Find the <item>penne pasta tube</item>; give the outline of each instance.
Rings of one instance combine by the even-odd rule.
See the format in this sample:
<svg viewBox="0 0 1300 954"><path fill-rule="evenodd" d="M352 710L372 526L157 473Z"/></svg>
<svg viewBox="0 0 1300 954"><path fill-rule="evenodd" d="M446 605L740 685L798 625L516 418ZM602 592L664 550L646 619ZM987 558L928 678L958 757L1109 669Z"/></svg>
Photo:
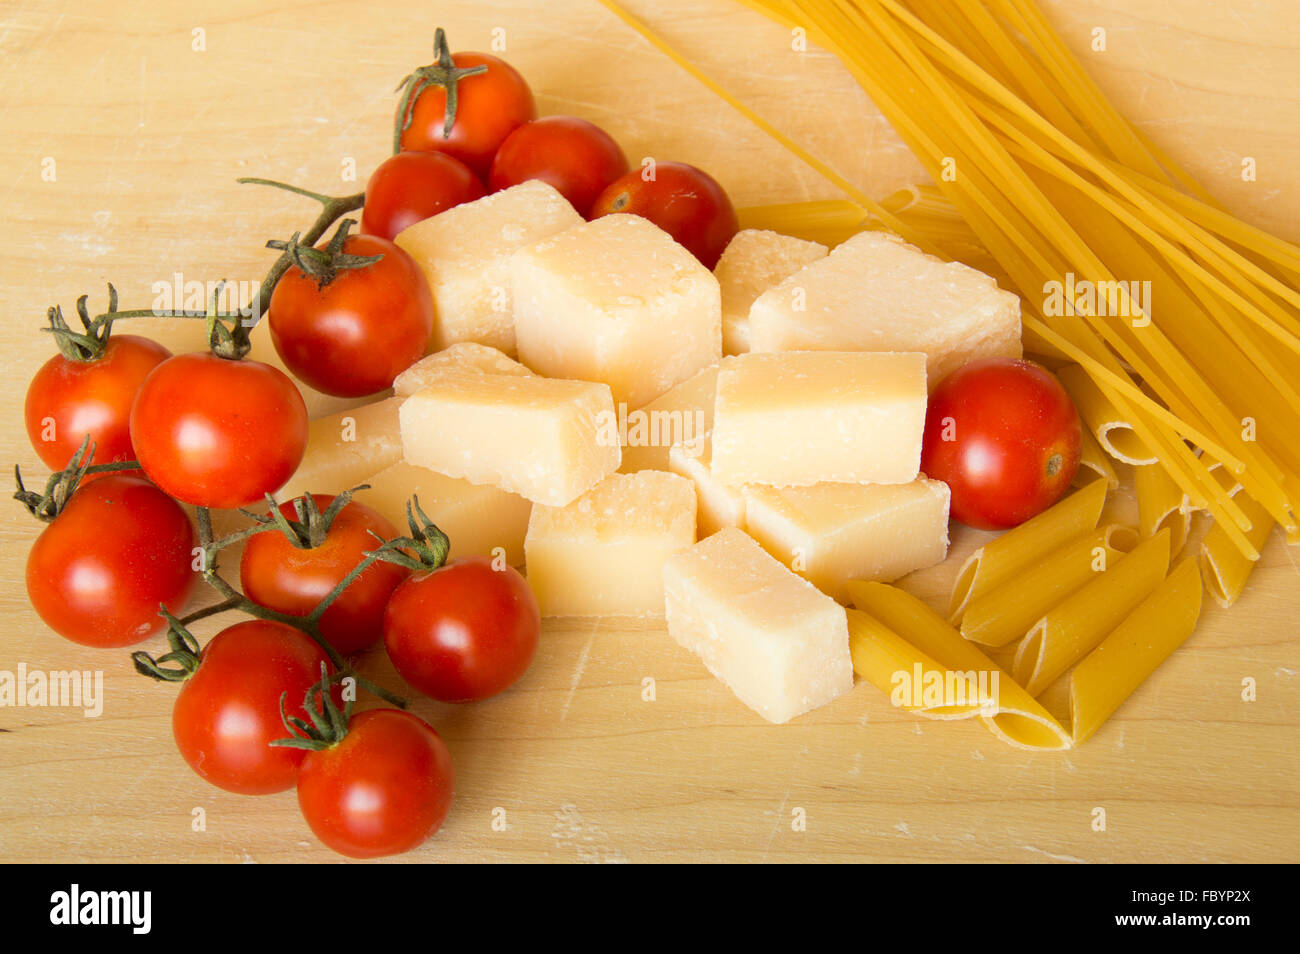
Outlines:
<svg viewBox="0 0 1300 954"><path fill-rule="evenodd" d="M1070 705L1073 741L1077 745L1090 737L1138 687L1194 630L1201 608L1201 580L1194 561L1185 560L1095 649L1073 669L1070 680Z"/></svg>
<svg viewBox="0 0 1300 954"><path fill-rule="evenodd" d="M1229 497L1235 497L1243 488L1236 475L1218 461L1213 461L1208 464L1206 469L1218 482L1222 486ZM1182 507L1185 512L1189 513L1208 510L1207 503L1203 498L1193 499L1184 493Z"/></svg>
<svg viewBox="0 0 1300 954"><path fill-rule="evenodd" d="M1135 465L1157 464L1157 457L1135 431L1131 422L1122 415L1079 365L1071 365L1060 369L1056 375L1073 400L1086 428L1090 430L1102 448L1113 457L1123 462Z"/></svg>
<svg viewBox="0 0 1300 954"><path fill-rule="evenodd" d="M1003 741L1016 747L1033 750L1059 750L1071 747L1071 737L1056 719L980 649L963 638L958 631L916 597L894 586L877 582L853 581L846 586L856 610L849 610L851 635L854 616L864 617L903 639L919 655L943 667L946 678L957 684L964 679L968 694L972 683L978 686L981 673L986 674L984 684L991 694L992 703L975 711L988 728Z"/></svg>
<svg viewBox="0 0 1300 954"><path fill-rule="evenodd" d="M1110 491L1118 487L1119 481L1110 456L1104 451L1089 428L1083 427L1081 431L1081 454L1079 467L1073 482L1075 486L1082 486L1095 480L1103 480Z"/></svg>
<svg viewBox="0 0 1300 954"><path fill-rule="evenodd" d="M959 571L950 600L949 623L958 623L970 601L996 588L1038 562L1066 541L1096 528L1105 502L1108 486L1104 481L1094 481L1059 501L1047 510L994 539L971 555Z"/></svg>
<svg viewBox="0 0 1300 954"><path fill-rule="evenodd" d="M942 688L950 682L946 668L879 621L858 610L848 609L849 645L854 671L883 692L899 707L933 719L948 720L970 718L979 714L981 707L980 699L958 704L946 704L950 697L943 693L932 705L924 702L924 685L937 683ZM913 685L919 688L917 694L912 691Z"/></svg>
<svg viewBox="0 0 1300 954"><path fill-rule="evenodd" d="M1036 698L1060 676L1090 652L1165 579L1170 559L1170 532L1162 529L1052 609L1030 631L1018 647L1012 667L1012 676Z"/></svg>
<svg viewBox="0 0 1300 954"><path fill-rule="evenodd" d="M1170 557L1176 557L1186 543L1191 523L1191 509L1185 505L1187 500L1181 488L1174 482L1165 469L1156 465L1135 467L1134 477L1139 513L1139 531L1142 537L1150 538L1163 528L1170 531Z"/></svg>
<svg viewBox="0 0 1300 954"><path fill-rule="evenodd" d="M1256 563L1246 558L1227 536L1216 522L1209 530L1202 542L1199 557L1199 563L1205 586L1211 596L1220 606L1229 607L1239 598ZM1247 495L1243 494L1236 498L1251 520L1253 526L1246 534L1257 549L1262 547L1275 523L1265 509Z"/></svg>
<svg viewBox="0 0 1300 954"><path fill-rule="evenodd" d="M1005 583L973 600L962 617L961 634L969 640L989 647L999 647L1023 636L1053 607L1113 564L1124 553L1133 549L1138 543L1138 534L1130 528L1109 524L1067 543Z"/></svg>

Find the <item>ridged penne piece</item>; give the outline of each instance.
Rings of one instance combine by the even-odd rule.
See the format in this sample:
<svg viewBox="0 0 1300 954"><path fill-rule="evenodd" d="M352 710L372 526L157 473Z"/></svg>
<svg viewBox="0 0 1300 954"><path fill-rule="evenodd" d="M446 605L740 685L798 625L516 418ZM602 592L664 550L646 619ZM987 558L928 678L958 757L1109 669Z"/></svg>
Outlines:
<svg viewBox="0 0 1300 954"><path fill-rule="evenodd" d="M1109 568L1065 599L1038 621L1018 647L1012 668L1013 677L1033 696L1037 697L1060 676L1102 642L1165 578L1170 559L1170 532L1162 528Z"/></svg>
<svg viewBox="0 0 1300 954"><path fill-rule="evenodd" d="M1170 531L1170 557L1176 557L1186 543L1191 524L1191 509L1185 506L1186 500L1182 490L1173 480L1165 469L1156 465L1135 467L1134 478L1139 514L1139 532L1143 538L1150 538L1163 528Z"/></svg>
<svg viewBox="0 0 1300 954"><path fill-rule="evenodd" d="M1070 365L1060 369L1056 375L1071 397L1085 425L1093 434L1102 448L1114 458L1133 465L1157 464L1157 457L1135 431L1131 422L1122 415L1079 365Z"/></svg>
<svg viewBox="0 0 1300 954"><path fill-rule="evenodd" d="M1059 750L1071 747L1070 735L1051 714L981 650L963 638L958 631L916 597L896 587L882 583L855 581L846 585L855 609L848 610L852 645L855 619L872 621L874 629L883 629L911 648L916 657L942 667L946 673L961 674L968 683L980 673L987 673L986 687L996 687L991 706L972 707L989 729L1004 742L1020 748L1035 750Z"/></svg>
<svg viewBox="0 0 1300 954"><path fill-rule="evenodd" d="M1113 490L1118 487L1119 481L1111 458L1102 448L1089 428L1083 427L1081 431L1081 454L1079 467L1073 483L1080 487L1094 480L1103 480L1108 490Z"/></svg>
<svg viewBox="0 0 1300 954"><path fill-rule="evenodd" d="M898 673L906 674L908 678L921 684L930 679L938 679L941 686L947 683L947 669L879 621L858 610L848 608L849 644L854 671L888 696L901 708L932 719L951 720L970 718L978 715L981 709L980 701L962 705L948 705L941 703L934 705L918 704L896 697Z"/></svg>
<svg viewBox="0 0 1300 954"><path fill-rule="evenodd" d="M1008 581L972 601L962 617L960 631L966 639L990 647L1003 646L1027 634L1037 621L1064 599L1104 571L1139 542L1138 534L1130 528L1116 525L1108 525L1066 543Z"/></svg>
<svg viewBox="0 0 1300 954"><path fill-rule="evenodd" d="M959 571L950 600L949 623L958 623L969 603L1033 566L1062 544L1096 528L1105 503L1108 487L1105 481L1094 481L1059 501L1042 513L1001 535L976 551L968 558Z"/></svg>
<svg viewBox="0 0 1300 954"><path fill-rule="evenodd" d="M1206 588L1215 602L1224 607L1229 607L1239 598L1257 562L1245 558L1216 521L1205 535L1200 548L1199 564ZM1252 522L1252 527L1246 535L1257 549L1262 547L1275 523L1266 510L1246 494L1239 494L1236 500Z"/></svg>
<svg viewBox="0 0 1300 954"><path fill-rule="evenodd" d="M1194 630L1202 605L1201 580L1194 560L1184 560L1099 646L1074 668L1070 680L1070 704L1073 740L1076 746L1091 736L1137 688Z"/></svg>

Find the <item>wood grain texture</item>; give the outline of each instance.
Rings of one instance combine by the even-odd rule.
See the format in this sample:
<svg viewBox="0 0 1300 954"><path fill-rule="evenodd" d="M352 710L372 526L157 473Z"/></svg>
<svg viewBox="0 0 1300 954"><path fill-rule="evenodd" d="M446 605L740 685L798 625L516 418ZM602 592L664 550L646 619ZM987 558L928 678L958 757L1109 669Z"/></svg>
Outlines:
<svg viewBox="0 0 1300 954"><path fill-rule="evenodd" d="M1229 612L1210 606L1192 639L1084 747L1059 755L1012 751L977 724L931 724L896 710L869 685L787 726L766 725L651 622L549 621L535 667L506 697L469 707L415 704L448 741L458 766L458 798L442 833L402 861L1289 861L1300 846L1296 687L1300 660L1300 570L1275 533L1243 599ZM508 56L534 86L542 113L577 113L610 129L634 162L646 155L685 160L714 171L740 205L834 196L833 189L650 48L592 0L546 3L311 3L258 0L167 4L19 0L0 9L0 165L7 246L0 258L0 346L4 364L0 459L41 473L19 422L25 383L51 350L37 328L47 306L89 292L97 309L110 279L128 307L147 307L157 280L259 280L269 260L262 241L300 229L313 213L305 201L235 184L236 175L265 175L327 191L352 192L387 151L393 87L412 64L427 61L435 14L457 48L482 49L504 28ZM0 509L0 669L101 669L106 699L97 719L69 709L0 709L0 861L332 861L300 819L293 793L253 799L214 791L185 768L170 739L171 689L135 676L125 652L80 650L48 632L27 605L21 574L36 530L15 505ZM1047 0L1046 11L1121 108L1243 217L1295 240L1300 237L1300 137L1294 122L1300 86L1300 12L1287 0ZM684 4L639 0L628 5L761 112L869 192L882 194L919 176L919 167L835 60L818 49L795 55L784 30L724 0ZM949 562L908 579L909 588L940 605L956 567L983 535L957 529ZM383 653L373 653L364 670L397 686ZM1241 156L1257 157L1258 182L1240 181ZM1107 52L1089 52L1090 30L1107 28ZM1258 702L1241 701L1245 677L1258 681ZM194 809L206 812L206 832L191 831ZM1097 807L1106 809L1106 831L1091 830ZM496 809L505 810L506 830L492 829Z"/></svg>

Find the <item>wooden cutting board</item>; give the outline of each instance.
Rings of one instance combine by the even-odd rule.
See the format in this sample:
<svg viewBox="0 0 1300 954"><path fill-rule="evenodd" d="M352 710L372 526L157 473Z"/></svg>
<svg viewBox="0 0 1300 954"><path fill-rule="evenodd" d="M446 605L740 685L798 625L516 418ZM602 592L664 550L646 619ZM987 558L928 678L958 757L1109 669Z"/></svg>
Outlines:
<svg viewBox="0 0 1300 954"><path fill-rule="evenodd" d="M456 759L458 797L443 831L405 861L1292 861L1300 842L1297 681L1300 664L1300 592L1296 556L1274 535L1243 599L1229 612L1210 605L1191 640L1082 748L1062 754L1030 754L1005 747L977 723L929 723L897 711L869 684L792 724L772 727L743 706L654 622L548 621L534 668L504 697L474 706L414 705L445 737ZM4 365L0 460L42 474L19 421L26 382L52 349L38 329L47 306L89 293L97 310L111 279L127 307L148 307L156 280L259 280L269 261L263 242L305 226L314 212L306 201L234 183L241 174L278 178L327 192L355 192L388 150L394 84L414 65L427 62L434 26L446 26L455 49L487 49L496 41L534 87L542 113L575 113L608 128L632 158L682 159L713 171L740 205L835 197L835 190L591 1L307 4L254 0L165 4L39 0L0 9L0 98L7 246L0 258L0 342ZM171 744L171 688L136 676L125 652L82 650L48 632L28 606L21 577L36 527L15 504L0 508L0 670L101 670L105 684L102 715L58 708L0 710L0 861L331 861L300 819L293 793L252 799L219 792L192 775ZM1300 81L1300 9L1288 0L1050 0L1046 12L1120 108L1242 217L1294 240L1300 238L1300 137L1294 121ZM883 194L920 177L920 167L831 55L792 51L789 33L732 2L632 2L628 6L770 120L870 193ZM983 536L956 527L950 561L905 583L939 606L957 565ZM400 684L380 650L362 668L389 686ZM1257 684L1256 701L1242 701L1245 679ZM1254 158L1255 180L1242 180L1243 159ZM1105 30L1106 50L1092 50L1096 28Z"/></svg>

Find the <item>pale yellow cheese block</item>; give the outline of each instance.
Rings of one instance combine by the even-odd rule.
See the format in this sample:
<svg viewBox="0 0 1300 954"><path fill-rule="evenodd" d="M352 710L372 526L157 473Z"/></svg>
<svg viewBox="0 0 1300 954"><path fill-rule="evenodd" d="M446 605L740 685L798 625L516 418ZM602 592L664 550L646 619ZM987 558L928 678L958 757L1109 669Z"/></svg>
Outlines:
<svg viewBox="0 0 1300 954"><path fill-rule="evenodd" d="M828 248L820 243L807 241L768 230L744 229L736 233L713 268L721 290L723 354L730 356L750 351L749 311L756 298L806 265L828 255Z"/></svg>
<svg viewBox="0 0 1300 954"><path fill-rule="evenodd" d="M581 223L583 219L556 189L541 181L531 180L449 209L404 229L394 240L420 265L428 280L436 308L430 350L438 351L456 342L471 341L489 345L513 356L515 352L515 337L508 264L512 251Z"/></svg>
<svg viewBox="0 0 1300 954"><path fill-rule="evenodd" d="M825 482L872 483L907 483L918 477L927 398L924 354L913 352L807 352L751 353L737 356L719 372L712 437L712 472L717 481L734 487L753 482L780 486L805 486Z"/></svg>
<svg viewBox="0 0 1300 954"><path fill-rule="evenodd" d="M892 581L912 571L940 563L947 555L950 494L947 484L923 476L910 483L893 485L828 483L799 488L778 488L750 485L743 488L745 529L771 554L839 602L849 602L844 584L851 580Z"/></svg>
<svg viewBox="0 0 1300 954"><path fill-rule="evenodd" d="M672 446L679 443L694 447L712 430L718 371L729 363L725 357L721 362L704 369L669 390L651 402L620 417L620 439L623 445L622 472L629 473L644 469L669 470L669 453Z"/></svg>
<svg viewBox="0 0 1300 954"><path fill-rule="evenodd" d="M565 507L534 506L525 543L528 580L544 616L663 616L663 568L669 556L695 543L696 498L692 483L678 475L657 471L644 471L634 474L612 474Z"/></svg>
<svg viewBox="0 0 1300 954"><path fill-rule="evenodd" d="M717 363L721 356L721 308L718 281L696 258L661 229L636 214L614 214L597 218L514 253L510 268L519 359L535 371L548 376L606 382L618 404L639 408L699 371Z"/></svg>
<svg viewBox="0 0 1300 954"><path fill-rule="evenodd" d="M534 375L494 374L467 368L446 370L404 401L400 411L401 442L405 461L451 476L498 487L539 503L562 507L618 468L621 457L612 398L607 384L549 378Z"/></svg>
<svg viewBox="0 0 1300 954"><path fill-rule="evenodd" d="M692 480L695 485L697 498L697 535L702 539L726 527L745 527L745 497L741 488L725 485L714 478L711 466L711 440L707 437L695 446L678 444L671 448L669 456L669 467L671 471Z"/></svg>
<svg viewBox="0 0 1300 954"><path fill-rule="evenodd" d="M362 483L367 477L402 460L402 448L399 429L399 408L405 399L396 396L313 420L309 426L308 444L302 461L297 470L276 496L280 502L305 493L338 494Z"/></svg>
<svg viewBox="0 0 1300 954"><path fill-rule="evenodd" d="M524 561L524 540L532 504L519 496L489 485L475 484L400 461L365 479L369 487L356 493L353 499L370 505L392 522L402 537L409 533L406 505L414 495L424 513L450 538L449 560L471 555L494 557L502 554L510 565L521 566Z"/></svg>
<svg viewBox="0 0 1300 954"><path fill-rule="evenodd" d="M394 381L394 393L401 396L408 396L422 389L448 370L472 370L489 374L532 375L531 371L496 348L472 342L459 342L426 356L399 375Z"/></svg>
<svg viewBox="0 0 1300 954"><path fill-rule="evenodd" d="M750 311L751 348L755 351L817 350L916 351L925 352L931 390L954 369L978 357L1022 356L1019 297L998 287L993 278L958 262L946 263L885 232L863 232L850 238L825 257L804 267L756 299Z"/></svg>
<svg viewBox="0 0 1300 954"><path fill-rule="evenodd" d="M782 723L830 702L853 688L853 670L849 652L847 621L844 609L805 580L788 570L739 529L727 528L668 559L664 571L667 630L678 643L700 656L706 667L752 709L771 722Z"/></svg>

